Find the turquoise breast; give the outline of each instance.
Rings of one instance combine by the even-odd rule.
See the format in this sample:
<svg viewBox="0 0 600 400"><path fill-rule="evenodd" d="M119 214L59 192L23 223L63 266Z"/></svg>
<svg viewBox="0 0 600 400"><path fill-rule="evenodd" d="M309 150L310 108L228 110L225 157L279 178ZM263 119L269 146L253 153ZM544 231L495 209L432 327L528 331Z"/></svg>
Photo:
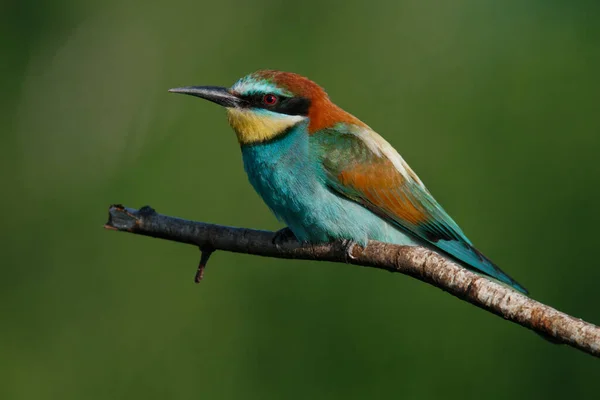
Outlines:
<svg viewBox="0 0 600 400"><path fill-rule="evenodd" d="M244 168L252 185L275 215L291 229L299 240L311 242L323 242L339 239L349 239L364 245L370 239L405 245L417 245L416 240L389 224L359 204L341 197L330 190L324 182L319 152L312 149L306 123L302 123L269 142L242 146Z"/></svg>

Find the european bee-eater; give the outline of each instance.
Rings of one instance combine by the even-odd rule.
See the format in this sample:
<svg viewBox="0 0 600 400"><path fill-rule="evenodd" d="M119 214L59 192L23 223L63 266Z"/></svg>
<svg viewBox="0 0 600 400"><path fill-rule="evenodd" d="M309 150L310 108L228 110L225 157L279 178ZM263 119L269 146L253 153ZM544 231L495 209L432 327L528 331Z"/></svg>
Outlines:
<svg viewBox="0 0 600 400"><path fill-rule="evenodd" d="M402 245L425 246L451 258L468 268L490 276L524 293L528 292L476 249L458 226L431 195L422 182L393 147L366 124L334 104L323 89L312 81L297 74L271 70L261 70L240 79L230 88L207 86L194 86L171 89L171 92L188 94L214 102L226 108L229 122L236 134L242 151L244 168L252 185L278 219L286 223L289 229L298 240L315 243L336 240L347 240L366 245L369 239Z"/></svg>

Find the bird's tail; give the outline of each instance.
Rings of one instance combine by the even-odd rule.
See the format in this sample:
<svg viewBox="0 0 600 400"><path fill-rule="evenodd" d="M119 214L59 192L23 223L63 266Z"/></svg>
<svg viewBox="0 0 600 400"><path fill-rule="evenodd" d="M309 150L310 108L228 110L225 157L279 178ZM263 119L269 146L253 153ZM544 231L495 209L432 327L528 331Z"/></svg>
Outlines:
<svg viewBox="0 0 600 400"><path fill-rule="evenodd" d="M471 266L489 276L499 281L508 285L522 293L526 295L529 294L528 290L504 272L495 264L484 255L475 248L473 246L469 246L476 257L473 261L473 263L467 263Z"/></svg>
<svg viewBox="0 0 600 400"><path fill-rule="evenodd" d="M435 245L460 261L466 267L489 276L513 288L526 295L530 292L504 272L500 268L474 247L470 244L465 242L451 241L440 241Z"/></svg>
<svg viewBox="0 0 600 400"><path fill-rule="evenodd" d="M529 294L528 290L504 272L495 264L484 255L475 248L470 246L473 252L477 255L479 259L479 263L473 266L478 269L481 269L486 274L512 287L525 295Z"/></svg>

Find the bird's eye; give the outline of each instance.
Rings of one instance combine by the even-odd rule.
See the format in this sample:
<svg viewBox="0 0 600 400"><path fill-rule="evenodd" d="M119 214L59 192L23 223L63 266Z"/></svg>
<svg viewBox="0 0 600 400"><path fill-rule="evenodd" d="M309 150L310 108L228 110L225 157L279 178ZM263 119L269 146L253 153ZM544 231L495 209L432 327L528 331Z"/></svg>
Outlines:
<svg viewBox="0 0 600 400"><path fill-rule="evenodd" d="M263 98L263 102L265 105L272 106L276 104L278 100L278 98L276 95L272 94L266 94Z"/></svg>

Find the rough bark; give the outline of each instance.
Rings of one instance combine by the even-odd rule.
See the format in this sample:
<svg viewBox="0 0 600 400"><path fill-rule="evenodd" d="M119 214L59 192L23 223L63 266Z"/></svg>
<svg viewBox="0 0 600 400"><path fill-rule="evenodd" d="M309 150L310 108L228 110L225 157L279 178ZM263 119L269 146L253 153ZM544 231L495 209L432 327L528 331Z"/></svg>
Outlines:
<svg viewBox="0 0 600 400"><path fill-rule="evenodd" d="M298 259L339 262L403 273L430 284L476 306L534 331L554 342L571 346L600 358L600 327L568 315L528 297L504 285L497 283L470 271L455 263L429 250L419 247L400 246L372 241L363 249L360 245L337 242L319 245L302 244L296 241L289 241L282 244L273 244L274 232L224 226L180 219L159 214L147 206L138 210L115 205L109 208L109 220L104 227L198 246L202 255L195 282L201 280L209 256L216 250L279 258Z"/></svg>

